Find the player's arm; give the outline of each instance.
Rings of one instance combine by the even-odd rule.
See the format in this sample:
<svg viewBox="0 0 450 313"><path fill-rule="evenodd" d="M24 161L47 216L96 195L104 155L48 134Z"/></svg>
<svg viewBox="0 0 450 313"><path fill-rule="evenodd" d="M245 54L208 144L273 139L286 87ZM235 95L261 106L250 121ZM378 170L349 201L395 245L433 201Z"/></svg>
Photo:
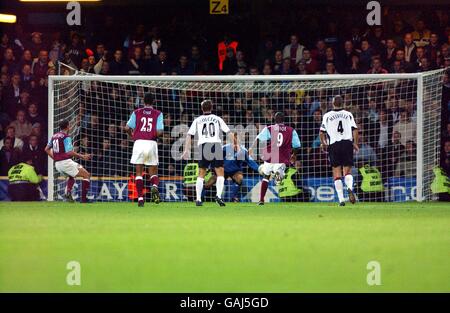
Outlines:
<svg viewBox="0 0 450 313"><path fill-rule="evenodd" d="M89 154L81 154L74 151L73 148L72 141L70 137L66 137L64 140L64 143L65 151L68 156L77 158L85 160L89 160L91 157L91 155Z"/></svg>
<svg viewBox="0 0 450 313"><path fill-rule="evenodd" d="M125 127L125 131L131 138L133 135L133 131L136 127L136 117L135 112L133 112L130 117Z"/></svg>
<svg viewBox="0 0 450 313"><path fill-rule="evenodd" d="M291 154L290 159L291 164L294 164L296 160L296 157L301 146L301 143L297 132L295 131L297 130L293 130L292 137L292 150Z"/></svg>
<svg viewBox="0 0 450 313"><path fill-rule="evenodd" d="M253 150L256 145L258 141L269 141L271 138L270 132L266 126L256 137L249 149L248 151L251 156L253 154Z"/></svg>
<svg viewBox="0 0 450 313"><path fill-rule="evenodd" d="M157 137L161 137L163 133L164 129L163 113L161 112L158 117L157 119L157 123L156 127L157 131Z"/></svg>
<svg viewBox="0 0 450 313"><path fill-rule="evenodd" d="M247 164L253 171L258 172L259 165L258 164L254 159L250 156L248 151L244 149L245 157L245 158Z"/></svg>
<svg viewBox="0 0 450 313"><path fill-rule="evenodd" d="M328 145L327 136L326 120L324 115L323 119L319 132L319 136L321 144L322 145L320 145L323 151L326 151Z"/></svg>
<svg viewBox="0 0 450 313"><path fill-rule="evenodd" d="M222 131L228 135L229 140L232 144L234 149L237 151L238 147L237 138L237 134L231 131L227 124L222 120L224 119L219 118L219 123Z"/></svg>
<svg viewBox="0 0 450 313"><path fill-rule="evenodd" d="M52 145L51 139L46 146L44 150L45 150L46 154L51 158L54 159Z"/></svg>
<svg viewBox="0 0 450 313"><path fill-rule="evenodd" d="M357 126L355 122L355 120L352 114L350 112L350 121L352 130L353 140L353 147L356 152L360 151L359 150L359 134Z"/></svg>
<svg viewBox="0 0 450 313"><path fill-rule="evenodd" d="M195 136L197 130L196 127L196 120L194 120L189 129L186 136L182 158L186 160L189 159L190 155L192 139L193 136Z"/></svg>
<svg viewBox="0 0 450 313"><path fill-rule="evenodd" d="M353 138L353 146L356 152L360 151L359 150L359 133L357 128L352 128Z"/></svg>

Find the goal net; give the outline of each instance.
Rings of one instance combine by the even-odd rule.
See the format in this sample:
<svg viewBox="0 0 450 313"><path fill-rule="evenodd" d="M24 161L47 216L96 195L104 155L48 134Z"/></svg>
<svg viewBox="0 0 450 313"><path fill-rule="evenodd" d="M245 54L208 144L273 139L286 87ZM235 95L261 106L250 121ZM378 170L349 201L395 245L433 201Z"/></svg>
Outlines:
<svg viewBox="0 0 450 313"><path fill-rule="evenodd" d="M186 133L194 118L200 114L200 102L205 99L213 100L215 114L219 115L238 135L240 144L247 149L262 128L273 123L274 114L279 110L285 113L286 123L296 129L301 141L301 146L295 163L291 164L289 175L290 192L280 191L287 186L270 184L265 201L337 201L327 152L320 149L319 130L323 114L330 110L332 97L339 94L343 97L346 109L353 113L360 132L360 151L354 154L353 173L357 198L361 201L386 201L431 200L435 197L430 187L434 178L433 171L439 164L441 95L443 70L417 74L278 76L195 76L189 77L167 76L150 77L140 76L100 76L77 72L71 75L51 76L49 80L49 135L57 131L58 121L68 119L72 125L71 133L76 151L93 155L90 161L78 161L93 175L89 197L96 201L135 201L134 169L130 163L132 142L123 129L132 111L142 106L145 93L152 92L156 100L155 107L164 114L164 134L158 141L160 188L162 201L191 201L195 192L193 185L198 169L195 160L181 160L181 154ZM244 179L238 195L241 201L258 201L261 176L244 164ZM48 199L60 201L65 187L65 179L56 171L50 159ZM232 189L238 186L228 178L223 198L230 201ZM252 157L261 165L259 148ZM80 195L76 184L73 191L75 199ZM209 197L210 190L205 188L205 197Z"/></svg>

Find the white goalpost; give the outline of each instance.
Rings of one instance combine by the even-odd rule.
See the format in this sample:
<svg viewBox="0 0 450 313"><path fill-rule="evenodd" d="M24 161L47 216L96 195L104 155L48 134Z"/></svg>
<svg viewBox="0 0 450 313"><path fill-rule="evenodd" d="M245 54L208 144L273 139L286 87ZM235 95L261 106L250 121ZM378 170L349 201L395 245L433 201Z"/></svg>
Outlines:
<svg viewBox="0 0 450 313"><path fill-rule="evenodd" d="M259 130L273 122L273 116L278 110L285 113L286 123L296 129L302 145L295 163L291 165L296 174L291 177L299 192L295 196L283 197L279 192L279 186L270 185L267 201L336 201L331 179L331 169L326 152L319 149L318 138L321 118L331 107L331 98L338 94L343 97L346 109L353 113L361 134L360 151L354 155L354 172L357 197L362 201L425 201L435 199L430 187L434 178L433 169L439 165L441 100L443 69L424 73L402 74L256 76L101 76L76 72L72 75L50 76L48 84L49 110L49 137L57 130L58 121L69 119L75 150L93 155L93 160L80 162L93 174L90 197L96 201L134 201L133 168L129 164L132 144L123 129L132 111L142 105L144 93L154 93L156 108L164 113L164 135L158 141L162 201L187 201L192 199L192 189L189 182L190 175L195 175L195 160L181 160L182 147L187 130L193 120L200 112L200 102L204 99L212 100L215 113L223 118L238 134L241 145L247 149ZM241 201L254 201L259 191L259 174L244 166L244 183L240 191ZM48 200L60 200L66 182L54 169L53 160L48 161ZM233 187L233 181L227 181L225 194ZM258 150L254 159L261 164ZM75 185L74 198L79 193Z"/></svg>

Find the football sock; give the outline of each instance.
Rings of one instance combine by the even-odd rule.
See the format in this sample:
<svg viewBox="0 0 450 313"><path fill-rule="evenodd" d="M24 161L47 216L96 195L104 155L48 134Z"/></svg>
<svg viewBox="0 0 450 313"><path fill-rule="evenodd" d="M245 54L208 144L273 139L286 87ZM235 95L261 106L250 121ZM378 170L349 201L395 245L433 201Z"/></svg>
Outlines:
<svg viewBox="0 0 450 313"><path fill-rule="evenodd" d="M341 178L339 177L334 180L334 183L335 187L338 197L340 203L343 202L344 202L343 189L343 184Z"/></svg>
<svg viewBox="0 0 450 313"><path fill-rule="evenodd" d="M67 181L65 192L66 194L70 194L72 191L73 185L74 187L75 179L73 177L69 177Z"/></svg>
<svg viewBox="0 0 450 313"><path fill-rule="evenodd" d="M135 180L136 184L137 193L138 195L138 199L139 201L143 200L143 177L141 176L136 176Z"/></svg>
<svg viewBox="0 0 450 313"><path fill-rule="evenodd" d="M159 186L159 177L156 175L152 175L150 179L150 182L152 186L157 187Z"/></svg>
<svg viewBox="0 0 450 313"><path fill-rule="evenodd" d="M87 195L89 188L90 184L90 180L88 179L84 179L83 178L82 183L81 199L83 202L87 201Z"/></svg>
<svg viewBox="0 0 450 313"><path fill-rule="evenodd" d="M260 201L260 202L264 202L265 195L268 188L268 183L269 183L268 179L264 178L261 183Z"/></svg>
<svg viewBox="0 0 450 313"><path fill-rule="evenodd" d="M202 190L203 188L204 178L198 177L197 176L196 187L196 199L197 201L201 201Z"/></svg>
<svg viewBox="0 0 450 313"><path fill-rule="evenodd" d="M216 187L217 197L221 198L222 196L222 191L223 193L225 179L224 176L218 176L216 182Z"/></svg>
<svg viewBox="0 0 450 313"><path fill-rule="evenodd" d="M351 174L347 174L344 179L345 181L346 186L351 190L353 190L353 176Z"/></svg>

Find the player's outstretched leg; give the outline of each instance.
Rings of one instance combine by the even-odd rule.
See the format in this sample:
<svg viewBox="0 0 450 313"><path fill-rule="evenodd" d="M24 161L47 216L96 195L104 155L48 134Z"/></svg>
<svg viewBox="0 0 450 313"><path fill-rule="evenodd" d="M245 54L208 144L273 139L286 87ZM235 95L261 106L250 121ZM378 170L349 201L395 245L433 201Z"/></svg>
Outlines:
<svg viewBox="0 0 450 313"><path fill-rule="evenodd" d="M340 206L345 206L345 203L343 193L343 185L341 177L337 177L334 179L334 183L335 187L338 197Z"/></svg>
<svg viewBox="0 0 450 313"><path fill-rule="evenodd" d="M269 182L269 177L271 176L266 176L266 177L262 179L261 183L260 198L260 202L259 200L258 205L264 205L264 201L265 195L267 191Z"/></svg>
<svg viewBox="0 0 450 313"><path fill-rule="evenodd" d="M84 168L80 168L77 176L78 176L82 178L81 191L81 203L88 203L87 195L89 190L90 184L90 173L86 170Z"/></svg>
<svg viewBox="0 0 450 313"><path fill-rule="evenodd" d="M216 196L215 201L218 205L223 206L225 206L225 204L222 199L222 195L224 187L225 180L224 175L224 168L221 166L215 168L216 176L217 176L216 181Z"/></svg>
<svg viewBox="0 0 450 313"><path fill-rule="evenodd" d="M236 203L241 201L239 195L243 180L243 176L242 172L236 172L232 177L234 182L231 188L231 197L232 201Z"/></svg>
<svg viewBox="0 0 450 313"><path fill-rule="evenodd" d="M197 206L201 206L202 205L202 201L201 199L203 188L204 178L202 177L197 177L196 186L196 204Z"/></svg>
<svg viewBox="0 0 450 313"><path fill-rule="evenodd" d="M350 202L353 204L356 202L356 198L354 193L353 190L353 177L351 174L351 168L344 168L344 172L346 172L347 173L344 178L345 183L347 188L348 193Z"/></svg>
<svg viewBox="0 0 450 313"><path fill-rule="evenodd" d="M144 184L142 176L136 176L135 181L138 197L138 205L139 207L143 207L144 206L143 189Z"/></svg>
<svg viewBox="0 0 450 313"><path fill-rule="evenodd" d="M151 187L151 193L152 201L157 204L160 202L160 195L158 187L159 185L159 177L155 174L153 175L152 175L150 179Z"/></svg>
<svg viewBox="0 0 450 313"><path fill-rule="evenodd" d="M76 180L72 177L69 177L67 180L65 191L65 193L64 197L66 200L67 201L72 203L74 200L72 195L72 191L75 181Z"/></svg>

